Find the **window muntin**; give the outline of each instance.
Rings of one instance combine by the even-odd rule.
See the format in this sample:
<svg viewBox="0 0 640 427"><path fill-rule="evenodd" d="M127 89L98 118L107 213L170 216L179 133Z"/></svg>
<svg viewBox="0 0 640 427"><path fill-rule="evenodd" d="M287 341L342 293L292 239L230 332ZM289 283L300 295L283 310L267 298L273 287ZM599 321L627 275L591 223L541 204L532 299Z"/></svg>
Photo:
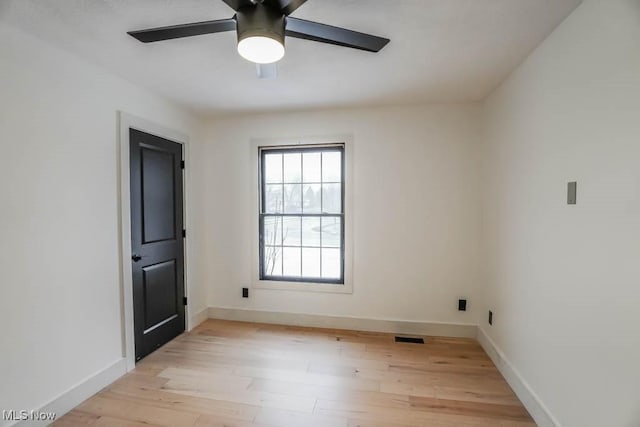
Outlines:
<svg viewBox="0 0 640 427"><path fill-rule="evenodd" d="M260 148L260 243L260 280L344 284L344 144L319 146L265 147Z"/></svg>

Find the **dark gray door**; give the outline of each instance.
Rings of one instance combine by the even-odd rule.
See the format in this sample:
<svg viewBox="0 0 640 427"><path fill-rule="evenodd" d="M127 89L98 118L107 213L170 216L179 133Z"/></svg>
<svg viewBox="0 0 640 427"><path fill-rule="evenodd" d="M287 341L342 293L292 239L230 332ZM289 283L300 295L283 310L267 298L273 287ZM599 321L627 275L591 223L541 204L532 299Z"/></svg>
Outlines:
<svg viewBox="0 0 640 427"><path fill-rule="evenodd" d="M130 128L130 163L132 255L135 348L136 360L141 359L185 330L183 230L183 193L182 148L180 144Z"/></svg>

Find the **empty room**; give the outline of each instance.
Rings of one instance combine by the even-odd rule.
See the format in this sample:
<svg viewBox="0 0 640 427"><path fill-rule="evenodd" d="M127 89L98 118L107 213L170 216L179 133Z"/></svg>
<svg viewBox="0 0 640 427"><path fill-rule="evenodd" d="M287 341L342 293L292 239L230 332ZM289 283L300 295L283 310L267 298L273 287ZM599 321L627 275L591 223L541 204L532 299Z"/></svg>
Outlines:
<svg viewBox="0 0 640 427"><path fill-rule="evenodd" d="M529 427L640 427L640 0L0 0L0 426L329 427Z"/></svg>

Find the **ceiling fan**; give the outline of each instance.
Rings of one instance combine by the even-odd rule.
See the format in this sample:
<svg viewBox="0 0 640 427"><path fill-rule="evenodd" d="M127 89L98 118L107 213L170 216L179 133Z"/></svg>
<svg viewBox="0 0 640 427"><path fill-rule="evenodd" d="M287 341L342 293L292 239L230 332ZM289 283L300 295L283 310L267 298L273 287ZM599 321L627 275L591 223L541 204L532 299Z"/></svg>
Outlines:
<svg viewBox="0 0 640 427"><path fill-rule="evenodd" d="M307 0L222 0L237 13L231 18L154 28L128 32L128 34L142 42L146 43L219 32L236 31L238 40L237 51L244 58L259 65L276 63L285 55L284 40L286 36L342 46L372 52L379 52L390 40L388 39L333 26L291 17L290 14L304 4Z"/></svg>

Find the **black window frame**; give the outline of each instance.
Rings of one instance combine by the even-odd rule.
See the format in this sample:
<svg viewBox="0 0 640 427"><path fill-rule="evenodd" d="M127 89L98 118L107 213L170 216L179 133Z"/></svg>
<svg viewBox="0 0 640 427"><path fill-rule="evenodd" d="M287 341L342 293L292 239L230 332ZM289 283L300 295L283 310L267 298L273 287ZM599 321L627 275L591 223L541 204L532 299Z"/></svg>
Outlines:
<svg viewBox="0 0 640 427"><path fill-rule="evenodd" d="M329 143L323 144L268 146L258 147L259 153L259 206L259 280L263 281L286 282L294 282L314 284L321 284L344 285L345 281L345 155L345 143ZM264 163L266 154L310 153L339 152L341 156L341 213L283 213L267 213L264 206L265 200L266 184ZM279 217L283 219L287 217L300 217L339 218L341 224L340 247L340 278L307 277L299 276L269 275L265 274L264 255L265 244L264 239L264 220L268 217ZM320 185L322 185L322 164ZM287 184L283 176L283 185ZM301 173L305 172L302 165ZM294 247L305 248L302 245ZM322 254L322 245L320 249Z"/></svg>

